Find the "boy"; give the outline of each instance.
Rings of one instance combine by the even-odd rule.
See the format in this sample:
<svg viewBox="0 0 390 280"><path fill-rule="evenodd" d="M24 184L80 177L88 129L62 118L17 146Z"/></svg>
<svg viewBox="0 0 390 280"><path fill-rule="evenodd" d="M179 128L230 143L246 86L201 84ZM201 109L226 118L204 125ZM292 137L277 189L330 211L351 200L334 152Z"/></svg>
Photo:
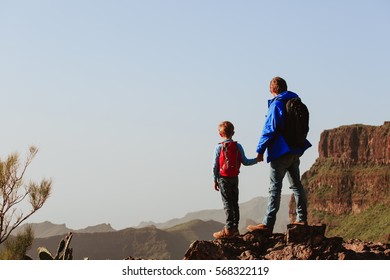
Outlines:
<svg viewBox="0 0 390 280"><path fill-rule="evenodd" d="M216 191L220 191L226 215L226 225L222 230L213 234L214 238L231 238L239 235L238 226L240 218L238 200L239 195L238 186L238 176L241 163L246 166L257 164L257 158L249 159L246 158L243 148L240 144L232 140L232 136L234 135L234 127L232 123L228 121L224 121L218 127L219 135L222 137L223 141L216 146L215 153L215 157L213 166L214 180L214 187Z"/></svg>

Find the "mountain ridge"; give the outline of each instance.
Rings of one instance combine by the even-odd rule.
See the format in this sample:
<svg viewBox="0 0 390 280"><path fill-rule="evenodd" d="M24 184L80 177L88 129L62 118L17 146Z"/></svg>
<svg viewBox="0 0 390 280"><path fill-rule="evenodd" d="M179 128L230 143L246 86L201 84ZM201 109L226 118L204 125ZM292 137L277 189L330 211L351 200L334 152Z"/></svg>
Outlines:
<svg viewBox="0 0 390 280"><path fill-rule="evenodd" d="M17 235L20 232L24 231L27 226L31 226L33 230L35 238L45 238L55 236L63 235L69 232L82 233L108 232L115 231L109 223L104 223L76 230L77 229L72 229L67 227L65 223L63 224L55 224L49 221L45 221L40 223L27 223L22 225L13 231L13 235Z"/></svg>
<svg viewBox="0 0 390 280"><path fill-rule="evenodd" d="M66 227L66 224L55 224L48 221L40 223L26 223L16 229L13 234L14 235L24 230L27 225L31 225L36 238L43 238L64 235L69 232L80 233L89 233L102 232L119 231L111 227L110 223L104 223L93 226L89 226L82 229L74 229ZM207 209L187 213L182 218L174 218L167 221L159 223L151 222L142 222L138 225L133 227L131 226L126 228L141 228L153 226L159 229L168 229L181 224L195 220L210 221L214 221L224 224L226 217L223 209ZM248 224L256 223L264 216L268 198L262 197L256 197L240 204L241 222L240 230L245 231ZM281 206L278 215L277 222L275 226L275 231L283 232L288 222L289 224L288 202L290 198L290 194L283 194L281 200Z"/></svg>
<svg viewBox="0 0 390 280"><path fill-rule="evenodd" d="M123 259L133 256L144 259L157 259L161 260L178 259L182 259L186 251L193 240L200 239L211 239L212 233L220 229L224 225L214 221L193 220L185 224L178 225L172 228L164 230L152 226L140 228L126 228L121 230L106 232L84 233L77 232L73 234L72 241L70 247L73 248L73 259L80 260L87 258L94 260L107 260L105 259L118 260ZM63 236L52 236L44 238L35 238L32 246L27 253L32 259L38 259L37 252L39 247L45 247L51 252L56 252L58 245Z"/></svg>
<svg viewBox="0 0 390 280"><path fill-rule="evenodd" d="M194 220L199 219L204 221L213 220L221 223L225 223L226 217L223 209L209 209L207 210L201 210L187 213L186 215L181 218L175 218L162 223L146 222L142 222L135 228L141 228L147 226L156 226L157 228L164 229ZM251 199L245 202L239 203L240 209L240 230L245 231L248 224L258 223L263 218L266 208L268 200L268 197L263 197L259 196ZM276 232L283 232L290 221L289 218L289 208L288 204L290 199L291 194L282 194L281 198L280 209L278 213L275 229Z"/></svg>

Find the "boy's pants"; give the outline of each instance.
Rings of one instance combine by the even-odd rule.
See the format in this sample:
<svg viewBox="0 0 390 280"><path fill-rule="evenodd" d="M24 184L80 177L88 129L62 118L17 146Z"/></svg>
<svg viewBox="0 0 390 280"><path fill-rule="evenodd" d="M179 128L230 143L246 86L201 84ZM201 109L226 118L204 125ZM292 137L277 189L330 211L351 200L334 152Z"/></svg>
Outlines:
<svg viewBox="0 0 390 280"><path fill-rule="evenodd" d="M238 228L239 221L240 217L238 201L239 196L238 183L238 176L236 177L219 177L218 182L223 203L226 216L226 229Z"/></svg>

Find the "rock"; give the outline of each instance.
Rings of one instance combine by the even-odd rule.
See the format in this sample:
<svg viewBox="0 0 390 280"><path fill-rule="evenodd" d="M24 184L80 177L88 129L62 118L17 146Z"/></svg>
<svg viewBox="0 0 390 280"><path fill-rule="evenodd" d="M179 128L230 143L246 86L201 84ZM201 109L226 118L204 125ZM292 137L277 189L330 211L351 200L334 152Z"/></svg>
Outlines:
<svg viewBox="0 0 390 280"><path fill-rule="evenodd" d="M386 121L382 126L356 125L341 126L341 127L329 130L325 130L321 135L319 145L319 159L321 160L331 158L336 162L347 167L356 164L366 164L370 163L379 164L390 164L390 148L389 143L390 122Z"/></svg>
<svg viewBox="0 0 390 280"><path fill-rule="evenodd" d="M320 244L324 238L326 227L325 223L318 226L310 226L296 225L290 224L288 225L287 226L287 234L286 232L287 243L305 243L314 244L312 245Z"/></svg>
<svg viewBox="0 0 390 280"><path fill-rule="evenodd" d="M344 126L322 132L319 143L319 157L310 169L302 175L302 181L307 191L308 203L314 210L336 215L351 214L358 214L389 196L390 132L390 122L386 122L381 126L356 125ZM290 213L292 213L296 204L290 202ZM320 222L314 217L309 217L309 222Z"/></svg>
<svg viewBox="0 0 390 280"><path fill-rule="evenodd" d="M231 239L216 239L212 241L196 241L191 244L184 257L185 260L316 260L364 259L390 260L390 244L376 243L369 243L358 240L349 240L345 242L339 237L325 238L325 233L326 225L303 226L295 225L288 225L286 234L265 234L260 231L249 232Z"/></svg>
<svg viewBox="0 0 390 280"><path fill-rule="evenodd" d="M382 126L372 126L359 124L343 126L333 129L322 131L318 147L319 157L309 170L302 175L302 182L306 191L308 206L308 224L327 223L327 231L333 235L335 230L347 226L343 221L347 216L363 215L360 224L356 223L336 232L337 235L348 232L347 238L366 238L368 232L370 241L389 241L389 237L385 236L390 229L386 216L381 219L380 214L389 215L380 210L371 210L376 207L388 208L390 204L390 122L386 121ZM289 205L290 221L295 221L295 201L292 194ZM370 225L371 220L376 224L372 226L383 226L383 230L371 234ZM365 235L359 236L363 228Z"/></svg>

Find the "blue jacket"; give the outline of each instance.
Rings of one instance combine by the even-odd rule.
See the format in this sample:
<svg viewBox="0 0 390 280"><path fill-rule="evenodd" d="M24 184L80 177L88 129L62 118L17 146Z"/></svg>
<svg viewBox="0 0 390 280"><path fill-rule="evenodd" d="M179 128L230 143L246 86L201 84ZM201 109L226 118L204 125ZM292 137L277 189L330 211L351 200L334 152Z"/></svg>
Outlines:
<svg viewBox="0 0 390 280"><path fill-rule="evenodd" d="M307 139L303 148L297 148L293 149L289 147L284 138L281 132L284 126L285 103L284 102L290 99L298 96L295 92L286 91L281 93L272 99L268 101L268 111L265 122L259 142L256 150L258 154L263 154L267 149L267 162L271 162L278 158L287 153L298 154L302 155L306 149L312 146L310 142Z"/></svg>

